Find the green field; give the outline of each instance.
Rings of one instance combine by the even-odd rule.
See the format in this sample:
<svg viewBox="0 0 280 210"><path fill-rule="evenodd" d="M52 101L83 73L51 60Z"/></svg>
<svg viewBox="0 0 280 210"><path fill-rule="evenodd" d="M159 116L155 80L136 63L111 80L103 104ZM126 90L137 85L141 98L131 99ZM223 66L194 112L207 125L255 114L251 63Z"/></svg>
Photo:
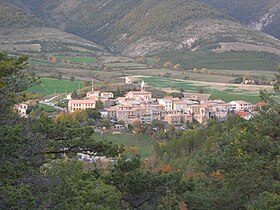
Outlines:
<svg viewBox="0 0 280 210"><path fill-rule="evenodd" d="M29 64L33 66L38 66L55 67L59 67L67 64L62 62L62 60L67 61L69 60L71 64L87 64L96 63L97 59L93 57L80 57L62 56L53 56L59 60L55 63L52 63L47 60L39 59L30 58L28 61Z"/></svg>
<svg viewBox="0 0 280 210"><path fill-rule="evenodd" d="M137 147L140 155L146 157L150 156L152 154L153 146L154 148L154 143L148 136L142 135L139 140L136 140L135 135L131 134L102 134L95 133L93 137L97 140L107 140L111 141L116 144L121 145L123 145L127 147Z"/></svg>
<svg viewBox="0 0 280 210"><path fill-rule="evenodd" d="M80 81L75 81L63 80L53 79L43 78L39 80L39 84L33 86L26 91L29 93L35 93L40 94L47 95L55 93L60 93L71 92L75 90L77 90L84 87L84 82Z"/></svg>
<svg viewBox="0 0 280 210"><path fill-rule="evenodd" d="M68 60L72 63L81 63L79 64L88 63L86 64L94 63L98 60L97 59L93 57L79 57L63 56L53 56L56 57L60 61L64 60Z"/></svg>
<svg viewBox="0 0 280 210"><path fill-rule="evenodd" d="M178 90L181 88L182 88L187 91L198 92L199 92L199 89L204 88L208 88L204 86L195 86L192 84L188 82L183 81L179 81L171 78L153 77L146 77L144 78L140 78L146 83L151 86L157 87L160 88L172 88L176 90Z"/></svg>
<svg viewBox="0 0 280 210"><path fill-rule="evenodd" d="M260 97L256 95L251 95L237 94L229 93L225 91L224 92L220 91L215 91L211 93L210 99L220 99L226 102L228 102L236 100L243 100L254 104L258 102L262 101ZM209 93L210 93L210 91L206 91Z"/></svg>
<svg viewBox="0 0 280 210"><path fill-rule="evenodd" d="M220 99L226 101L224 102L229 102L235 100L242 100L247 101L252 103L256 103L261 101L261 99L258 95L254 95L243 92L238 92L235 88L230 86L229 88L224 91L215 90L215 89L205 86L198 86L194 85L190 82L184 81L180 81L170 78L152 77L148 77L146 78L142 78L148 85L159 88L173 88L174 90L178 90L182 88L186 91L195 92L199 93L200 89L205 89L204 93L211 94L210 100L211 99Z"/></svg>
<svg viewBox="0 0 280 210"><path fill-rule="evenodd" d="M55 63L51 63L48 61L47 60L35 59L30 58L28 61L29 64L33 66L39 66L54 67L58 67L62 65L63 64L59 62Z"/></svg>
<svg viewBox="0 0 280 210"><path fill-rule="evenodd" d="M39 104L38 107L39 108L43 109L45 112L55 112L56 110L52 107L47 105L41 104Z"/></svg>

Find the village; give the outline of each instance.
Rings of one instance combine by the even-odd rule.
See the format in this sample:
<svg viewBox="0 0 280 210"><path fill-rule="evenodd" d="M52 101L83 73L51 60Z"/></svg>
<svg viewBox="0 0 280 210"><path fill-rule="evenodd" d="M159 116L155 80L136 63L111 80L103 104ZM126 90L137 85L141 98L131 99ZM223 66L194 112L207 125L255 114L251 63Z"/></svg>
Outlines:
<svg viewBox="0 0 280 210"><path fill-rule="evenodd" d="M187 92L183 92L181 97L166 96L163 98L154 98L151 92L147 91L147 86L142 80L139 90L127 91L123 97L115 97L113 92L104 92L92 89L86 93L85 97L81 99L73 99L69 93L66 98L68 102L67 109L63 109L47 101L41 102L48 105L53 106L62 111L71 113L82 110L97 109L102 119L106 119L111 121L113 131L124 131L131 125L138 123L149 125L155 122L161 122L167 125L173 126L175 129L182 130L186 130L186 124L194 123L198 123L206 126L210 118L218 122L224 122L229 116L234 114L248 120L258 113L258 109L266 105L263 101L255 104L241 100L232 101L228 103L219 99L213 100L209 100L210 94L204 94ZM23 103L16 106L21 115L27 117L28 103ZM127 76L125 79L125 83L131 84L133 77ZM98 102L102 104L102 107L97 106Z"/></svg>

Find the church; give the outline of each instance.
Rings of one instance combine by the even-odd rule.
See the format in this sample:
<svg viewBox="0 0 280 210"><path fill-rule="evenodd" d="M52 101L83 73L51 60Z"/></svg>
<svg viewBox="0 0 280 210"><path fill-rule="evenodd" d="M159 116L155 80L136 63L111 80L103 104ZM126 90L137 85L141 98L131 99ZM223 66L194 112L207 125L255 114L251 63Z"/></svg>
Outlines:
<svg viewBox="0 0 280 210"><path fill-rule="evenodd" d="M145 81L142 81L141 86L141 90L139 91L131 91L129 92L125 95L127 99L143 100L148 100L152 99L152 93L147 91L146 90L146 86L144 82Z"/></svg>

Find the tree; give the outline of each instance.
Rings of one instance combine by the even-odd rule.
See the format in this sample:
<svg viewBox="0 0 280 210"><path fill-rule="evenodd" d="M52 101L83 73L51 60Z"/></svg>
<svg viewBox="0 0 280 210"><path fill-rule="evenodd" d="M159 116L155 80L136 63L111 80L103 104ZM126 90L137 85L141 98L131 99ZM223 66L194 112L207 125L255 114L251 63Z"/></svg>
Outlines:
<svg viewBox="0 0 280 210"><path fill-rule="evenodd" d="M120 97L123 95L121 91L120 90L119 85L116 90L115 92L114 90L114 96L115 98Z"/></svg>
<svg viewBox="0 0 280 210"><path fill-rule="evenodd" d="M72 75L70 78L70 81L74 81L75 79L74 75L73 77Z"/></svg>
<svg viewBox="0 0 280 210"><path fill-rule="evenodd" d="M133 131L136 137L137 140L142 132L142 123L139 121L135 121L133 124Z"/></svg>
<svg viewBox="0 0 280 210"><path fill-rule="evenodd" d="M26 67L27 61L27 57L23 56L19 57L10 57L5 54L0 52L0 111L1 109L0 116L0 125L5 124L6 120L9 120L11 114L13 114L12 109L15 104L20 102L24 99L20 94L23 90L27 89L31 84L35 82L34 78L31 77L22 71Z"/></svg>
<svg viewBox="0 0 280 210"><path fill-rule="evenodd" d="M95 120L100 119L101 119L101 113L97 110L99 109L95 108L93 109L86 109L86 111L88 115L88 117Z"/></svg>
<svg viewBox="0 0 280 210"><path fill-rule="evenodd" d="M175 66L174 64L174 70L182 70L182 66L180 64L176 64Z"/></svg>
<svg viewBox="0 0 280 210"><path fill-rule="evenodd" d="M172 97L178 98L177 97L180 99L184 97L184 94L181 92L173 92L171 93Z"/></svg>
<svg viewBox="0 0 280 210"><path fill-rule="evenodd" d="M192 71L195 73L199 73L199 70L196 68L195 67Z"/></svg>
<svg viewBox="0 0 280 210"><path fill-rule="evenodd" d="M200 88L199 91L199 93L203 94L206 90L204 89L206 88Z"/></svg>
<svg viewBox="0 0 280 210"><path fill-rule="evenodd" d="M112 68L108 66L105 66L103 69L103 71L108 72L112 71Z"/></svg>
<svg viewBox="0 0 280 210"><path fill-rule="evenodd" d="M108 130L109 129L111 128L111 120L108 118L103 118L102 121L102 127Z"/></svg>
<svg viewBox="0 0 280 210"><path fill-rule="evenodd" d="M139 56L141 57L137 57L136 60L137 62L142 63L146 63L146 59L145 56Z"/></svg>
<svg viewBox="0 0 280 210"><path fill-rule="evenodd" d="M0 196L1 200L0 205L0 209L40 209L55 205L50 198L57 197L56 191L51 191L50 186L58 186L60 177L44 175L46 167L50 167L64 156L71 158L76 157L77 153L94 154L104 156L116 156L118 153L118 146L114 145L110 142L97 142L92 138L93 128L86 126L81 126L78 121L66 116L63 121L48 117L45 113L35 118L20 118L13 110L14 105L21 99L16 92L25 90L28 85L28 77L21 70L26 59L12 57L10 58L1 54L0 70L1 74L1 85L0 92L4 98L0 97L1 110L0 133L0 154ZM88 183L85 182L79 190L78 186L72 186L80 192L84 191ZM81 200L79 195L75 194L71 194L71 199L76 199ZM67 204L68 197L64 197L66 200L61 200L58 202ZM74 180L82 181L79 176ZM101 199L95 202L101 202ZM89 204L92 201L88 200Z"/></svg>
<svg viewBox="0 0 280 210"><path fill-rule="evenodd" d="M154 173L144 168L140 156L134 155L129 159L125 156L123 156L117 160L112 169L110 170L109 175L104 177L105 183L110 184L116 187L121 194L121 198L119 206L123 209L125 209L128 207L135 209L139 209L143 206L143 209L156 209L161 205L165 206L164 202L167 197L171 195L177 195L181 181L181 173L162 173L160 172Z"/></svg>
<svg viewBox="0 0 280 210"><path fill-rule="evenodd" d="M49 186L50 191L49 195L46 200L48 209L114 209L112 210L119 209L117 205L116 206L116 201L120 200L120 194L115 187L104 183L102 179L94 174L99 172L91 170L85 171L82 163L75 160L67 159L54 162L51 167L47 167L45 170L45 176L57 181Z"/></svg>
<svg viewBox="0 0 280 210"><path fill-rule="evenodd" d="M247 205L247 209L249 210L260 209L280 209L280 197L279 193L275 192L276 193L263 192L265 193L261 193L255 201L253 201Z"/></svg>
<svg viewBox="0 0 280 210"><path fill-rule="evenodd" d="M275 79L273 85L274 89L276 92L280 92L280 67L278 70L278 74L275 75Z"/></svg>
<svg viewBox="0 0 280 210"><path fill-rule="evenodd" d="M91 86L91 81L84 81L84 86L87 87Z"/></svg>
<svg viewBox="0 0 280 210"><path fill-rule="evenodd" d="M208 69L207 68L203 68L199 71L203 74L208 74Z"/></svg>
<svg viewBox="0 0 280 210"><path fill-rule="evenodd" d="M172 69L173 67L173 66L172 62L165 62L163 66L165 68Z"/></svg>
<svg viewBox="0 0 280 210"><path fill-rule="evenodd" d="M96 101L95 107L97 110L105 108L104 107L104 105L102 101L101 100L97 100L99 101Z"/></svg>
<svg viewBox="0 0 280 210"><path fill-rule="evenodd" d="M77 99L78 97L78 92L77 94L76 90L74 90L71 95L72 100L73 99Z"/></svg>

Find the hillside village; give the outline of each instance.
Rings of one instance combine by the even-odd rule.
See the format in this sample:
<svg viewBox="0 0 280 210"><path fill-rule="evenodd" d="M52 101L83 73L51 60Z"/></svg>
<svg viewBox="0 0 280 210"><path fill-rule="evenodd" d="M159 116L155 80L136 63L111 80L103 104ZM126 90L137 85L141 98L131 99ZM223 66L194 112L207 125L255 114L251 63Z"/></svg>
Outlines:
<svg viewBox="0 0 280 210"><path fill-rule="evenodd" d="M114 97L114 92L105 92L94 90L88 91L85 97L81 99L72 99L70 94L67 95L66 99L68 103L67 109L61 109L62 111L69 112L74 112L98 108L98 112L101 114L101 118L110 120L113 126L114 130L122 131L137 122L144 124L152 124L152 122L162 122L180 130L186 130L186 124L188 124L195 122L206 126L210 118L218 122L224 122L230 114L234 114L248 120L258 113L258 109L266 105L266 103L262 102L255 104L241 100L237 100L227 103L221 99L209 100L210 94L205 94L185 92L182 93L183 97L181 98L169 96L162 98L154 98L151 92L146 90L147 85L142 81L139 91L128 91L123 97ZM23 103L17 106L17 108L22 116L27 116L28 104ZM126 82L131 83L131 77L126 77ZM98 107L96 103L101 103L103 107Z"/></svg>

